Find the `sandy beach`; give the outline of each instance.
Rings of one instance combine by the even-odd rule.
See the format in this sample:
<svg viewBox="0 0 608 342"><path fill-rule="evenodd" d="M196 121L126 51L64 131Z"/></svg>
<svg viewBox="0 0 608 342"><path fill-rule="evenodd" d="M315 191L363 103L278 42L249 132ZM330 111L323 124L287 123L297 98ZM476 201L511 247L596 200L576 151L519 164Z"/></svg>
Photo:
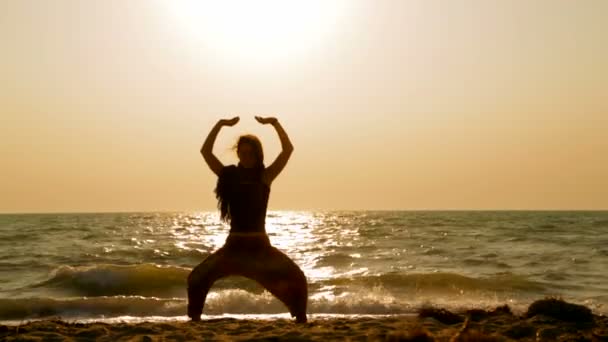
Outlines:
<svg viewBox="0 0 608 342"><path fill-rule="evenodd" d="M534 302L527 311L521 315L513 314L506 305L490 311L476 309L457 313L450 312L444 309L431 308L421 309L417 315L386 316L382 317L316 318L313 314L307 324L298 324L286 319L267 320L224 318L205 320L198 322L147 322L134 324L128 323L76 323L59 320L42 320L10 326L0 325L0 339L4 341L153 341L285 341L508 341L512 340L529 341L608 341L608 317L594 315L585 307L550 299Z"/></svg>

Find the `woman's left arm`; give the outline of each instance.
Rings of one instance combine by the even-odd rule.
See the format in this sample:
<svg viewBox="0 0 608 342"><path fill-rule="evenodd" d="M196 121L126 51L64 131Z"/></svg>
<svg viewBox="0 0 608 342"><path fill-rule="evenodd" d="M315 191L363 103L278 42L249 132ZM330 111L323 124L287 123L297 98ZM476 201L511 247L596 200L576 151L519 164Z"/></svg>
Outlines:
<svg viewBox="0 0 608 342"><path fill-rule="evenodd" d="M275 160L271 165L267 167L264 173L264 177L267 184L270 184L280 173L286 165L294 149L294 148L287 134L281 125L276 118L272 117L264 118L256 116L257 121L263 124L271 124L275 129L280 139L282 150L279 154Z"/></svg>

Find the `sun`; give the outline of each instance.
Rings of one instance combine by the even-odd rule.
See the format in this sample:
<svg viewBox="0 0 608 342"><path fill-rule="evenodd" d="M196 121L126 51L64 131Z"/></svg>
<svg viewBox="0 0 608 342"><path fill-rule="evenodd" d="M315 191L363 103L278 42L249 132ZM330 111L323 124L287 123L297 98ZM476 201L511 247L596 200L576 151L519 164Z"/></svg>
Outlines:
<svg viewBox="0 0 608 342"><path fill-rule="evenodd" d="M327 43L331 33L335 31L346 8L346 1L329 0L168 0L161 2L176 23L179 30L184 32L194 44L203 47L208 51L219 54L220 58L226 60L238 60L245 63L273 63L283 60L302 58L306 53Z"/></svg>

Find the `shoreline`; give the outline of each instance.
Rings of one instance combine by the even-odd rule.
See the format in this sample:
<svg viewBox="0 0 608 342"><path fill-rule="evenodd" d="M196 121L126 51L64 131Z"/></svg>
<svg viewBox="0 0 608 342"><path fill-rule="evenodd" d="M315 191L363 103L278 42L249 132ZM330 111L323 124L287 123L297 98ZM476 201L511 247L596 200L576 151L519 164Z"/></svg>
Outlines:
<svg viewBox="0 0 608 342"><path fill-rule="evenodd" d="M0 325L0 340L6 341L29 340L70 340L74 339L104 341L170 341L175 340L202 341L263 340L282 341L405 341L409 340L428 341L555 341L566 340L589 341L608 341L608 316L592 314L588 307L568 303L557 299L549 298L534 302L523 315L513 314L508 306L500 306L490 311L475 309L455 313L441 308L423 308L416 314L377 316L365 315L349 317L309 315L309 323L299 324L288 318L257 319L224 317L204 319L199 322L176 320L131 323L119 322L110 323L98 322L81 323L46 319L15 325Z"/></svg>

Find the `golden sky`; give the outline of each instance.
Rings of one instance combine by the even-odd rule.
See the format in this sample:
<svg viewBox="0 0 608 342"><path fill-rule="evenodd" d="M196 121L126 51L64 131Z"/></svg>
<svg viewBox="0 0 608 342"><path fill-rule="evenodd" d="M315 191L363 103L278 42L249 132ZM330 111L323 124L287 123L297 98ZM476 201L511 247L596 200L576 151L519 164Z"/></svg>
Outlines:
<svg viewBox="0 0 608 342"><path fill-rule="evenodd" d="M213 124L220 118L241 115L241 123L221 132L214 151L225 164L236 162L229 148L240 133L254 133L262 137L268 165L279 151L279 141L270 127L256 124L253 115L278 116L296 148L287 167L273 185L269 209L608 209L608 1L537 0L499 0L420 1L382 0L320 1L317 8L234 9L212 12L169 1L4 0L0 2L0 158L0 212L213 210L215 178L200 156L199 148Z"/></svg>

